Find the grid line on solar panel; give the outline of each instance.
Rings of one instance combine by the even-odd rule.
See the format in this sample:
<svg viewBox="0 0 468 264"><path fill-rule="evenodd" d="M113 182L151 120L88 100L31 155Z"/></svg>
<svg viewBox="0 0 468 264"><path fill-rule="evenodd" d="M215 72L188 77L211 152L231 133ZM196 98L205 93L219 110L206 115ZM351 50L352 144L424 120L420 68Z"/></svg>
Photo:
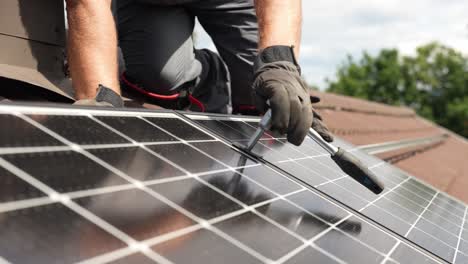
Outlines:
<svg viewBox="0 0 468 264"><path fill-rule="evenodd" d="M277 261L279 263L283 263L294 256L302 251L305 247L309 246L314 245L315 240L316 241L335 228L340 224L347 220L348 219L352 216L350 213L349 215L337 222L331 225L313 238L304 242L304 244L300 246L291 252L295 253L286 255L282 258ZM336 260L340 261L341 260L332 255L328 255L331 256Z"/></svg>
<svg viewBox="0 0 468 264"><path fill-rule="evenodd" d="M300 190L298 191L302 191L304 190ZM341 221L340 220L340 222L341 222ZM159 240L160 240L160 239L159 238Z"/></svg>
<svg viewBox="0 0 468 264"><path fill-rule="evenodd" d="M226 237L229 238L229 237L230 236ZM158 257L158 255L155 256ZM224 233L219 233L222 234ZM155 257L154 255L153 258ZM63 197L62 196L62 198L63 198ZM242 244L241 245L242 247ZM248 249L248 248L247 247L247 249Z"/></svg>
<svg viewBox="0 0 468 264"><path fill-rule="evenodd" d="M423 232L424 232L424 231L423 230Z"/></svg>
<svg viewBox="0 0 468 264"><path fill-rule="evenodd" d="M414 211L411 211L403 207L398 203L395 203L392 199L388 199L384 194L384 196L380 196L397 207L401 207L402 209L407 211L408 213L418 215L412 212ZM357 197L361 197L354 194L356 193L350 192L351 193L349 194ZM418 206L420 206L410 200L407 200L409 203L413 203ZM348 192L349 191L342 187L339 187L344 191ZM434 213L438 215L439 215L443 220L444 216L438 214L438 213ZM407 199L406 197L398 195L401 197L401 198L406 200ZM389 193L394 191L395 189L390 190L392 191L388 191ZM425 211L427 212L431 211L429 209ZM319 187L323 185L318 185L320 186L316 186L314 187ZM428 221L432 222L431 220L427 219ZM452 221L448 220L446 221L450 222ZM401 187L399 184L398 187ZM384 208L381 209L385 210ZM421 209L423 209L422 207ZM449 211L448 213L450 213ZM435 222L434 224L436 224Z"/></svg>
<svg viewBox="0 0 468 264"><path fill-rule="evenodd" d="M419 206L421 206L404 196L398 193L395 193L395 195L396 195L407 202ZM446 209L438 205L434 205L444 212L445 215L453 215L453 216L458 218L458 216L453 214L451 211L444 210ZM445 216L437 212L434 212L434 213L443 218L445 218ZM410 191L409 189L402 185L400 188ZM427 211L433 212L432 211L429 207ZM395 205L401 206L399 204L395 203ZM411 180L413 180L413 178L408 178ZM422 197L420 197L424 199L426 198ZM389 200L392 202L393 202L393 200ZM428 202L430 201L428 200L427 200ZM419 194L414 194L417 195ZM432 204L431 206L433 206ZM450 221L449 219L448 221ZM456 224L455 222L454 224Z"/></svg>
<svg viewBox="0 0 468 264"><path fill-rule="evenodd" d="M150 194L170 205L175 208L176 208L180 211L184 212L186 215L188 214L192 216L192 218L197 216L192 215L187 211L186 211L181 207L180 207L176 204L173 203L157 193L152 191L151 189L147 189L146 190L144 186L140 186L136 185ZM75 211L79 211L82 215L84 214L92 219L96 220L107 228L113 231L119 230L114 228L110 225L104 225L108 223L106 223L98 218L91 214L87 211L80 207L70 203L69 205L71 208L72 206ZM52 136L56 137L67 144L72 145L73 143L67 141L67 140L60 136L56 134ZM119 233L120 231L116 233L111 233L122 239L126 239L129 237L121 236L124 233ZM56 193L52 190L46 186L44 184L43 188L44 186L49 192L50 190L50 195L56 195ZM53 132L47 129L45 129L39 125L35 124L50 134L52 134ZM136 183L130 178L125 178L131 182ZM103 162L96 159L95 161L99 163L103 163ZM129 241L124 240L124 241L133 243L135 241L127 240ZM58 199L65 199L64 196L59 196L60 198ZM239 243L238 242L234 240L230 242L237 243ZM218 231L217 232L218 234L222 234L222 232ZM76 146L73 146L74 149L76 149ZM251 253L257 254L253 251ZM39 182L42 186L43 184ZM243 247L245 246L241 245L239 245ZM159 258L159 255L155 255L158 256ZM69 201L66 202L69 203ZM124 176L127 177L129 176Z"/></svg>
<svg viewBox="0 0 468 264"><path fill-rule="evenodd" d="M331 226L323 232L314 237L313 239L307 240L298 235L293 232L282 226L278 223L259 213L255 210L252 210L250 207L250 211L264 219L282 229L291 235L302 241L306 246L313 246L317 249L319 247L314 246L314 242L319 239L324 235L335 228L336 226L342 223L351 217L352 215L350 214L346 217ZM381 254L376 249L369 245L367 245L351 236L341 231L341 233L348 236L352 239L357 241L358 242L379 254ZM243 202L236 199L231 197L231 198L241 204ZM249 206L245 205L243 206L249 210ZM284 262L280 259L277 263L281 263ZM209 183L205 182L204 183L209 186L211 185ZM211 186L213 189L217 189L215 186ZM218 189L221 194L222 191ZM226 195L226 197L230 197L228 196ZM284 261L287 260L286 258Z"/></svg>
<svg viewBox="0 0 468 264"><path fill-rule="evenodd" d="M423 232L432 237L435 239L440 241L448 246L452 247L453 249L453 245L450 245L445 242L446 241L441 241L439 238L432 235L428 233L422 229L415 227L422 232ZM426 209L427 212L428 208L432 203L433 202L429 203L427 208ZM443 230L443 228L437 227L434 228L441 228L439 229ZM424 214L424 212L422 212L420 216ZM391 190L391 191L395 191L393 190L395 189ZM385 196L382 197L386 198ZM397 187L399 187L398 185Z"/></svg>
<svg viewBox="0 0 468 264"><path fill-rule="evenodd" d="M83 190L68 192L60 193L67 197L74 198L78 198L91 196L96 195L137 188L136 183L128 183L128 184L105 187L95 189ZM38 198L28 199L16 201L5 203L0 203L0 212L4 212L14 210L52 203L57 202L49 197L44 197L42 198ZM160 179L154 180L142 181L138 182L138 186L143 185L148 187L154 185L187 179L193 178L199 176L209 175L214 173L231 172L233 168L228 168L224 169L210 171L197 173L190 173L190 175L167 178ZM6 164L6 166L15 167L4 160L0 158L0 164ZM248 168L262 166L258 164L254 164L252 165L248 165L244 168ZM20 175L24 172L16 172ZM31 178L32 180L36 180L35 178Z"/></svg>
<svg viewBox="0 0 468 264"><path fill-rule="evenodd" d="M431 234L420 228L416 227L414 227L418 230L422 232L436 240L439 241L444 244L451 248L455 249L453 245L451 245L446 242L441 240L437 237ZM412 223L407 221L392 213L388 212L388 210L384 208L379 207L380 209L389 213L402 221L406 222L411 225ZM385 196L386 194L391 192L395 190L397 188L393 188L393 190L388 191L390 192L385 193L380 196L382 198L387 199ZM373 204L368 204L364 209L358 211L361 211ZM444 228L436 227L447 232L449 232L449 231L442 229ZM395 206L400 206L399 204L395 204ZM425 212L422 212L419 216L420 216ZM396 187L400 187L398 184ZM429 222L431 221L425 220ZM409 179L408 177L407 180ZM430 205L429 203L428 206Z"/></svg>
<svg viewBox="0 0 468 264"><path fill-rule="evenodd" d="M456 254L455 254L452 262L455 263L456 263L457 258L460 247L460 245L462 241L462 235L464 228L463 228L466 221L466 219L468 211L468 207L466 207L465 210L463 220L458 237L458 240L456 248ZM465 253L468 255L468 252L464 252ZM466 250L468 251L468 249Z"/></svg>
<svg viewBox="0 0 468 264"><path fill-rule="evenodd" d="M424 200L424 197L420 197L423 198ZM425 189L424 191L426 191ZM438 206L437 204L436 206ZM405 197L405 199L406 199L406 198Z"/></svg>
<svg viewBox="0 0 468 264"><path fill-rule="evenodd" d="M167 200L166 202L168 202ZM161 197L160 196L160 198L161 198ZM180 208L179 207L179 209L180 209ZM83 212L82 211L82 213L83 213Z"/></svg>
<svg viewBox="0 0 468 264"><path fill-rule="evenodd" d="M85 190L69 192L62 193L65 197L74 198L79 198L108 193L124 190L132 189L137 188L133 182L128 184L120 185L100 188L96 189ZM37 198L21 200L12 202L2 203L0 205L0 212L4 212L14 210L52 203L57 202L49 197L44 197L42 198ZM211 171L188 175L163 179L145 181L139 182L139 184L150 187L149 186L176 181L193 178L197 176L201 176L216 173L222 172L231 171L231 169L225 169L223 170ZM6 163L0 159L0 164L8 164L5 166L11 166L10 164Z"/></svg>
<svg viewBox="0 0 468 264"><path fill-rule="evenodd" d="M94 224L98 226L110 234L124 242L130 245L138 245L138 242L124 233L92 214L75 203L68 197L60 194L48 186L35 179L35 178L20 170L6 161L0 157L0 165L24 180L28 182L33 186L45 193L53 200L62 204L80 215ZM165 260L159 258L154 260L160 261Z"/></svg>

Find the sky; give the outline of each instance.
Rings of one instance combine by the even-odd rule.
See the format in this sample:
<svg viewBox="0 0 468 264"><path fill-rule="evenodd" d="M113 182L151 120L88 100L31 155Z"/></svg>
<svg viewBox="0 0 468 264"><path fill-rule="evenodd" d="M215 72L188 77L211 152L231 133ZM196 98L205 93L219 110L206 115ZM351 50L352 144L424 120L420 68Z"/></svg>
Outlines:
<svg viewBox="0 0 468 264"><path fill-rule="evenodd" d="M416 47L426 44L432 41L438 41L445 45L452 47L468 55L468 0L303 0L303 28L300 61L304 78L310 83L319 86L322 90L326 85L325 78L333 79L337 68L345 59L348 54L359 59L364 49L374 55L382 48L398 48L403 54L408 55L414 54ZM197 25L198 39L197 47L215 49L208 36Z"/></svg>

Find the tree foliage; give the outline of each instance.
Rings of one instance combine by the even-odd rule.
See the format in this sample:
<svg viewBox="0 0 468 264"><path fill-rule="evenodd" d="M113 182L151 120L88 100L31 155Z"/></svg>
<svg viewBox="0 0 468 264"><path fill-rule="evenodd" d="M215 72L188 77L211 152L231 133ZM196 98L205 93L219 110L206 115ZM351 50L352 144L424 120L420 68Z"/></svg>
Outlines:
<svg viewBox="0 0 468 264"><path fill-rule="evenodd" d="M374 57L364 51L362 58L357 60L350 56L346 60L338 69L335 81L328 81L328 91L393 105L403 105L411 107L419 114L468 138L468 58L453 49L438 43L431 43L418 48L415 56L401 56L397 49L383 49Z"/></svg>

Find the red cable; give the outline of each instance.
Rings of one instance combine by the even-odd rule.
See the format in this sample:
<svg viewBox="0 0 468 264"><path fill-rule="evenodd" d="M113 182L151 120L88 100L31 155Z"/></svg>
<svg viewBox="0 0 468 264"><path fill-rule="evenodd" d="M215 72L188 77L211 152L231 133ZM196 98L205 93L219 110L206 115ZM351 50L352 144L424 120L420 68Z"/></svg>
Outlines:
<svg viewBox="0 0 468 264"><path fill-rule="evenodd" d="M174 100L179 98L180 94L178 93L171 95L162 95L150 92L147 91L128 81L126 78L124 73L122 73L121 78L122 80L125 84L141 93L153 98L165 100Z"/></svg>
<svg viewBox="0 0 468 264"><path fill-rule="evenodd" d="M137 91L146 95L153 98L165 100L174 100L179 98L181 93L177 93L173 95L162 95L154 93L149 92L141 88L127 80L124 73L122 73L121 76L122 81L127 85L133 89L137 90ZM191 95L188 96L189 100L191 103L196 105L201 111L201 112L205 112L207 110L206 109L203 103Z"/></svg>
<svg viewBox="0 0 468 264"><path fill-rule="evenodd" d="M206 112L206 110L204 104L200 101L191 95L189 95L189 99L191 103L197 105L199 107L201 112Z"/></svg>
<svg viewBox="0 0 468 264"><path fill-rule="evenodd" d="M239 105L239 111L243 111L245 110L250 111L254 111L256 110L256 106L252 105Z"/></svg>

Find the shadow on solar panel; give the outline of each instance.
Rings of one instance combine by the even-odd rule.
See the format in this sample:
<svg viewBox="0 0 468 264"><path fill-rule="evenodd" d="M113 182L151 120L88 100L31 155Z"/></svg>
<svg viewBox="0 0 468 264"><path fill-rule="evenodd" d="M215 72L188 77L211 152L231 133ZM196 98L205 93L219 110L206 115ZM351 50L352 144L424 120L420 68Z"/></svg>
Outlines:
<svg viewBox="0 0 468 264"><path fill-rule="evenodd" d="M0 263L310 263L439 263L456 255L458 264L466 260L466 229L462 229L466 207L447 196L344 142L337 142L367 162L389 187L383 195L376 196L345 176L330 159L329 155L309 138L300 148L291 146L279 135L265 134L254 150L264 158L249 156L232 146L232 142L244 142L255 129L256 119L224 116L194 115L186 116L170 111L153 111L33 107L14 105L0 105L0 122L9 129L0 131Z"/></svg>

